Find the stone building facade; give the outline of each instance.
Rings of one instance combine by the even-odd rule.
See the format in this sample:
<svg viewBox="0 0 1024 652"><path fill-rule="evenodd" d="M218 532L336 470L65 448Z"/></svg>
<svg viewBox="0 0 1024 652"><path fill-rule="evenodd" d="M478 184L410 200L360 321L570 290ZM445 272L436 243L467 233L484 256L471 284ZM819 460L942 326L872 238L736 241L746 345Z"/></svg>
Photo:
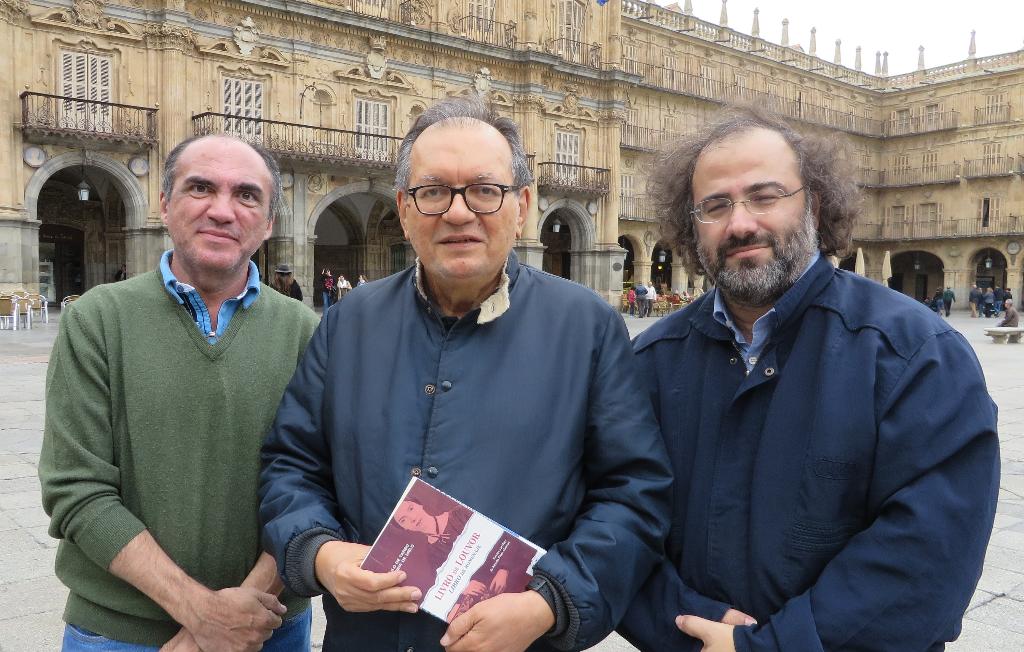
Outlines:
<svg viewBox="0 0 1024 652"><path fill-rule="evenodd" d="M808 50L790 44L785 23L778 43L761 36L756 14L749 35L729 26L724 1L719 24L696 20L689 8L618 0L602 5L586 0L317 0L257 3L226 0L0 0L0 121L7 134L0 152L0 289L38 289L55 300L111 280L123 263L131 275L152 269L169 244L158 215L162 161L172 146L189 135L229 132L262 143L280 160L289 210L256 258L264 273L278 263L291 262L308 297L316 297L319 269L376 279L411 265L413 254L402 236L394 205L394 164L398 141L425 106L448 95L481 94L522 126L536 179L530 217L517 247L521 260L582 283L616 303L624 283L649 280L681 290L694 284L659 234L644 194L645 167L660 142L698 126L728 101L755 101L773 108L808 129L842 133L852 141L866 197L865 216L855 235L868 275L878 279L891 266L891 285L915 296L946 284L961 293L975 281L1021 289L1020 227L1024 205L1024 51L980 59L973 57L949 66L926 69L891 77L879 53L873 75L861 70L859 47L853 67L843 66L839 42L831 62L817 56L813 33Z"/></svg>

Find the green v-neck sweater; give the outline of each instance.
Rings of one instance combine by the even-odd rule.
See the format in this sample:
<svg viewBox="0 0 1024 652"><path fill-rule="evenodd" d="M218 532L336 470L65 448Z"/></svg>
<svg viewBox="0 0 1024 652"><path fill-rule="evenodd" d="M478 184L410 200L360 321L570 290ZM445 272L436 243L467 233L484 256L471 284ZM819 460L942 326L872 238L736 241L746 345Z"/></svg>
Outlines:
<svg viewBox="0 0 1024 652"><path fill-rule="evenodd" d="M259 451L285 388L319 319L308 307L263 285L257 302L236 312L220 341L210 345L183 308L166 291L157 270L123 282L95 287L64 311L47 372L45 431L39 466L44 508L51 517L49 533L60 540L55 573L70 590L64 620L114 639L159 647L180 629L161 607L107 570L117 553L144 529L148 529L166 553L190 576L213 590L240 585L259 557L258 497ZM306 601L287 594L281 597L291 616L305 608Z"/></svg>

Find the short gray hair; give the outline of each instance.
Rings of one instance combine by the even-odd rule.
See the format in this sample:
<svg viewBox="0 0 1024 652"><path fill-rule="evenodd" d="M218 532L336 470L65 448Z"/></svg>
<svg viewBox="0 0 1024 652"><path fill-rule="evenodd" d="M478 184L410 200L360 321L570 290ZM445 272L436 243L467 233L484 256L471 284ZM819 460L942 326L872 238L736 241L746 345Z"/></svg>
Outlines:
<svg viewBox="0 0 1024 652"><path fill-rule="evenodd" d="M408 189L411 175L411 156L412 148L416 140L427 128L436 124L449 123L454 126L468 126L471 121L479 121L494 128L505 138L511 149L511 169L514 185L518 187L528 186L533 180L519 129L513 120L499 115L493 107L477 96L447 98L433 105L420 114L404 138L399 148L396 167L395 189L403 192Z"/></svg>
<svg viewBox="0 0 1024 652"><path fill-rule="evenodd" d="M212 134L191 137L177 144L169 153L164 164L161 182L161 191L166 198L170 198L176 178L178 160L187 147L200 140L207 138L222 138L239 142L248 146L256 152L264 162L272 179L268 215L268 220L272 220L285 215L287 209L284 203L280 168L271 154L262 146L247 141L231 134Z"/></svg>

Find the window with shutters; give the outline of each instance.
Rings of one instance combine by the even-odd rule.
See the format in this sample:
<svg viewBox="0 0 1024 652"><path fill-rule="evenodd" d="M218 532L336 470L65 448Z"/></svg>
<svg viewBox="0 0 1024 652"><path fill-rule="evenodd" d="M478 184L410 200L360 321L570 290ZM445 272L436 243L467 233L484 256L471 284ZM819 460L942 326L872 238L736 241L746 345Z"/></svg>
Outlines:
<svg viewBox="0 0 1024 652"><path fill-rule="evenodd" d="M698 93L702 96L708 98L714 97L715 83L716 76L714 69L710 66L702 64L699 69L699 82Z"/></svg>
<svg viewBox="0 0 1024 652"><path fill-rule="evenodd" d="M625 42L623 45L623 67L624 71L634 74L641 74L640 70L638 50L636 43L632 42Z"/></svg>
<svg viewBox="0 0 1024 652"><path fill-rule="evenodd" d="M933 202L929 203L923 203L918 205L918 222L937 222L939 215L939 204Z"/></svg>
<svg viewBox="0 0 1024 652"><path fill-rule="evenodd" d="M906 205L898 205L890 207L890 216L893 222L897 224L906 223Z"/></svg>
<svg viewBox="0 0 1024 652"><path fill-rule="evenodd" d="M555 132L556 140L555 154L557 173L558 177L566 183L573 184L578 183L580 171L576 166L580 166L580 135L577 133L559 130Z"/></svg>
<svg viewBox="0 0 1024 652"><path fill-rule="evenodd" d="M676 89L675 81L676 61L675 55L667 51L663 53L663 75L662 86L665 88Z"/></svg>
<svg viewBox="0 0 1024 652"><path fill-rule="evenodd" d="M63 51L61 55L61 96L90 101L82 102L66 100L61 104L60 125L65 128L108 133L112 132L111 109L109 104L112 100L112 61L110 57L81 52Z"/></svg>
<svg viewBox="0 0 1024 652"><path fill-rule="evenodd" d="M911 130L912 125L911 116L911 111L908 109L902 109L892 112L890 123L890 135L895 135L907 133Z"/></svg>
<svg viewBox="0 0 1024 652"><path fill-rule="evenodd" d="M244 139L259 139L262 135L262 125L264 98L264 88L262 82L247 79L223 78L223 113L231 117L225 119L225 132L232 133Z"/></svg>
<svg viewBox="0 0 1024 652"><path fill-rule="evenodd" d="M978 217L981 223L981 228L988 228L992 226L992 222L1000 217L1000 198L996 197L984 197L979 199L978 210Z"/></svg>
<svg viewBox="0 0 1024 652"><path fill-rule="evenodd" d="M355 131L361 135L356 135L356 145L358 157L374 160L384 160L389 156L387 139L380 137L389 135L390 119L390 105L385 102L357 98L355 106Z"/></svg>
<svg viewBox="0 0 1024 652"><path fill-rule="evenodd" d="M623 174L620 176L621 192L622 197L629 197L633 196L634 182L634 176L630 174Z"/></svg>
<svg viewBox="0 0 1024 652"><path fill-rule="evenodd" d="M578 63L585 63L582 43L584 34L585 6L578 0L559 0L558 9L558 35L563 41L561 46L563 57L570 61Z"/></svg>
<svg viewBox="0 0 1024 652"><path fill-rule="evenodd" d="M941 106L938 104L930 104L925 106L923 114L924 116L924 124L926 130L936 129L941 127Z"/></svg>
<svg viewBox="0 0 1024 652"><path fill-rule="evenodd" d="M495 0L469 0L467 8L469 16L475 19L474 22L477 30L483 32L490 32L495 18Z"/></svg>
<svg viewBox="0 0 1024 652"><path fill-rule="evenodd" d="M898 154L893 156L892 163L892 168L895 170L908 170L910 167L910 163L909 156L905 154Z"/></svg>
<svg viewBox="0 0 1024 652"><path fill-rule="evenodd" d="M992 143L987 143L983 144L983 158L986 163L993 164L997 162L1001 155L1002 143L994 142Z"/></svg>
<svg viewBox="0 0 1024 652"><path fill-rule="evenodd" d="M938 152L927 152L923 154L922 161L922 168L924 172L934 172L938 166Z"/></svg>

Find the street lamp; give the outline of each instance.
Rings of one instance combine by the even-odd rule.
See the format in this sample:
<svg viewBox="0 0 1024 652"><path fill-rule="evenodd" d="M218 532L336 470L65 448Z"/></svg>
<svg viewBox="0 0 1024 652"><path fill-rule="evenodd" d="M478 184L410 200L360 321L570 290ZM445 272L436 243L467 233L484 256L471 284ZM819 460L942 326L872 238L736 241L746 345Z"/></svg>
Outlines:
<svg viewBox="0 0 1024 652"><path fill-rule="evenodd" d="M991 257L987 255L985 260L984 263L986 269L988 270L992 269L993 263Z"/></svg>
<svg viewBox="0 0 1024 652"><path fill-rule="evenodd" d="M658 255L657 259L659 263L663 263L666 262L666 252L663 250L661 250Z"/></svg>
<svg viewBox="0 0 1024 652"><path fill-rule="evenodd" d="M83 179L77 186L77 192L79 200L84 202L89 200L90 192L89 184Z"/></svg>
<svg viewBox="0 0 1024 652"><path fill-rule="evenodd" d="M562 225L559 219L556 217L552 224L551 228L552 232L557 233L559 233Z"/></svg>
<svg viewBox="0 0 1024 652"><path fill-rule="evenodd" d="M918 256L916 254L914 259L913 266L913 267L915 271L920 270L921 266L921 264Z"/></svg>

